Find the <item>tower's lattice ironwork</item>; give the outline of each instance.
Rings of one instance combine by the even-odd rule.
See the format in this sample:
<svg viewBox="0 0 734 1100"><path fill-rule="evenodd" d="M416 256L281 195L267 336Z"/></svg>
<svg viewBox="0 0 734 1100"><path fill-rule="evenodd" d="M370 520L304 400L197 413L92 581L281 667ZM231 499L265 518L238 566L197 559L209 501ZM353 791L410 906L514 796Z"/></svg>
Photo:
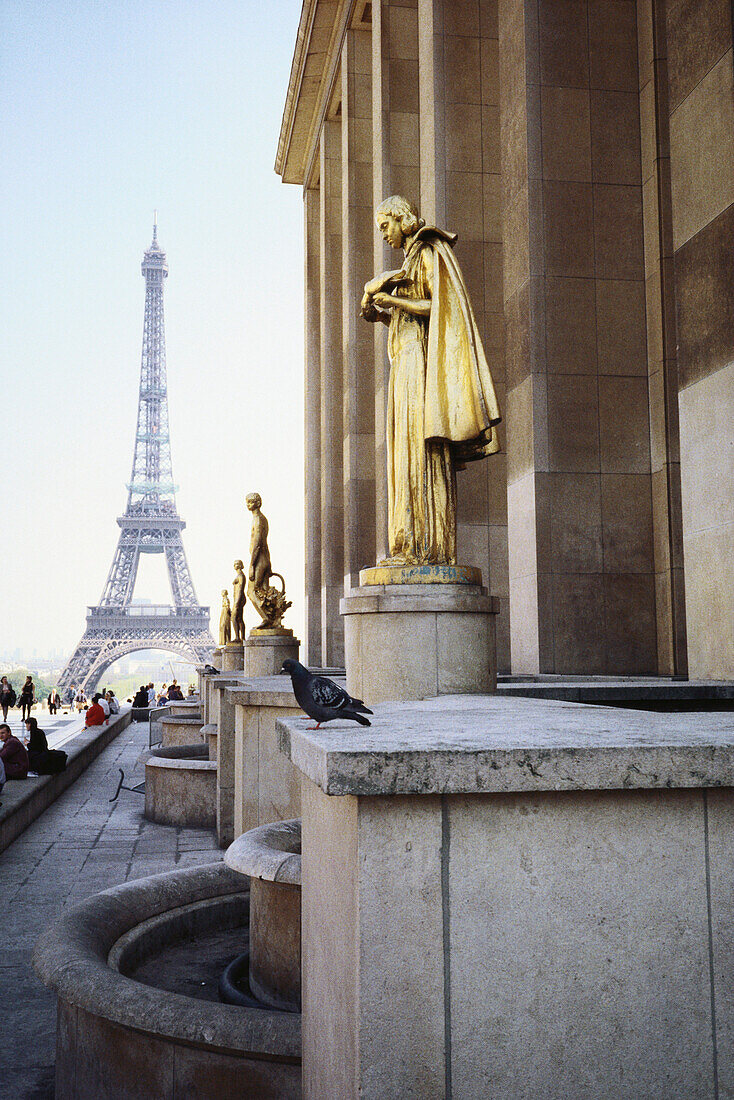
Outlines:
<svg viewBox="0 0 734 1100"><path fill-rule="evenodd" d="M99 605L88 609L86 630L60 677L59 686L66 689L70 684L89 690L96 686L106 669L121 656L144 649L164 649L199 664L209 659L215 643L209 631L209 608L198 604L181 536L185 523L177 514L169 434L163 298L164 281L168 273L166 257L157 240L157 225L154 224L152 244L144 254L141 271L146 281L146 292L138 410L133 463L125 514L116 520L122 531ZM134 605L132 599L141 554L165 554L173 604L162 606Z"/></svg>

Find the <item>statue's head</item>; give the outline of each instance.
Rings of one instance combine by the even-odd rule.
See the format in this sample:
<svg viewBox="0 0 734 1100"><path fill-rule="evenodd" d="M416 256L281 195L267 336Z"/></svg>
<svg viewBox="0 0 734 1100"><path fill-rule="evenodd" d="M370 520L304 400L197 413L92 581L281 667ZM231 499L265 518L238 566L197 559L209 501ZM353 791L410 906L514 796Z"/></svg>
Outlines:
<svg viewBox="0 0 734 1100"><path fill-rule="evenodd" d="M243 561L239 559L238 559L234 561L234 566L235 570L241 570L244 568Z"/></svg>
<svg viewBox="0 0 734 1100"><path fill-rule="evenodd" d="M420 217L416 206L409 200L402 196L396 195L384 200L378 207L375 214L375 220L378 228L386 242L396 249L403 248L406 239L416 233L425 223Z"/></svg>
<svg viewBox="0 0 734 1100"><path fill-rule="evenodd" d="M228 595L228 591L227 589L223 589L221 592L222 597L227 597Z"/></svg>
<svg viewBox="0 0 734 1100"><path fill-rule="evenodd" d="M256 493L251 493L246 496L246 506L251 512L262 507L262 500L260 494L255 492Z"/></svg>

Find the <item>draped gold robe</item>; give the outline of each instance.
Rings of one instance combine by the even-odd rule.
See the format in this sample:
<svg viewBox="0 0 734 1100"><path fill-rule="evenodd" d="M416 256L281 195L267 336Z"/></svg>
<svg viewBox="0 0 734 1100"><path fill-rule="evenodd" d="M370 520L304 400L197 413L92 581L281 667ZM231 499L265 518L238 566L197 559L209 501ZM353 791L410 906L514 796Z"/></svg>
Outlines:
<svg viewBox="0 0 734 1100"><path fill-rule="evenodd" d="M432 227L424 227L413 238L402 268L385 289L398 296L431 301L430 317L417 317L396 306L392 311L388 335L388 352L391 364L387 416L388 533L391 564L456 564L456 468L499 450L496 430L500 417L494 388L465 284L452 250L455 236Z"/></svg>

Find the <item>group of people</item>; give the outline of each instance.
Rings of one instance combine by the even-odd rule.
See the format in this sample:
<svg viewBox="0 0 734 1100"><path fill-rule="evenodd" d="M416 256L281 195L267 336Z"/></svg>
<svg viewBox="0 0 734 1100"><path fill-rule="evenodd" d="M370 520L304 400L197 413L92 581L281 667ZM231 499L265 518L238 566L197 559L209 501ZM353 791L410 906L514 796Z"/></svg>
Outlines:
<svg viewBox="0 0 734 1100"><path fill-rule="evenodd" d="M0 679L0 707L3 717L3 721L7 720L8 710L17 705L21 708L23 722L30 716L32 707L36 704L36 689L31 675L27 676L19 697L5 674Z"/></svg>
<svg viewBox="0 0 734 1100"><path fill-rule="evenodd" d="M148 708L164 706L172 702L184 701L183 691L175 678L170 685L164 683L158 693L153 682L140 686L133 699L133 708ZM189 685L189 696L194 692L193 685Z"/></svg>
<svg viewBox="0 0 734 1100"><path fill-rule="evenodd" d="M22 741L12 733L10 726L5 721L0 726L0 792L4 787L6 780L19 780L26 779L31 771L38 775L55 774L65 769L68 754L59 749L49 749L46 734L38 725L36 718L30 715L25 720L25 725L28 736Z"/></svg>
<svg viewBox="0 0 734 1100"><path fill-rule="evenodd" d="M86 709L85 720L85 729L94 726L100 726L106 723L111 715L119 714L120 710L119 703L112 690L95 693L92 697L92 704Z"/></svg>

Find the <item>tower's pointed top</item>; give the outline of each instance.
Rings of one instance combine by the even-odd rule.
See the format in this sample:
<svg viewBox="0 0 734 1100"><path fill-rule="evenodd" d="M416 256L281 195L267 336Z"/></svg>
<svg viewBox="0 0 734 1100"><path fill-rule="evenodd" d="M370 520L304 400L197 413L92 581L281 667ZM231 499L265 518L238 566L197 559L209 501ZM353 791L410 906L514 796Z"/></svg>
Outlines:
<svg viewBox="0 0 734 1100"><path fill-rule="evenodd" d="M157 245L157 210L154 210L153 231L153 243Z"/></svg>

